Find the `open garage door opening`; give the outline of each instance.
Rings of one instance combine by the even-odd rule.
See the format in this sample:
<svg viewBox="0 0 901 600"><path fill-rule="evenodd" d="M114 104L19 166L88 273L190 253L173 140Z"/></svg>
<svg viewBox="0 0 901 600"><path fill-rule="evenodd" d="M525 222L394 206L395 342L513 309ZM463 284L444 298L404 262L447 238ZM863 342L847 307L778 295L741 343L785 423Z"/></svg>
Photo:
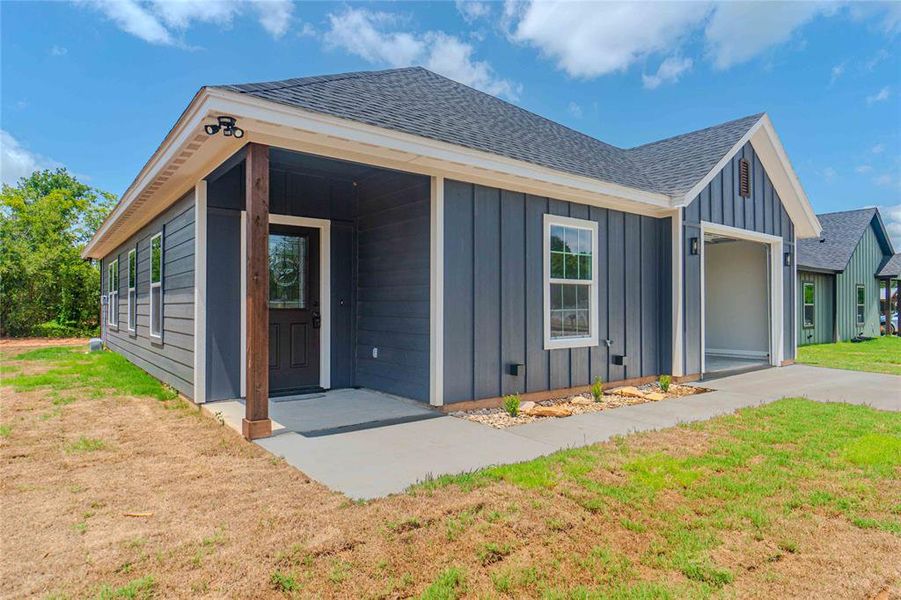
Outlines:
<svg viewBox="0 0 901 600"><path fill-rule="evenodd" d="M705 375L728 373L765 367L772 363L772 286L770 248L768 244L736 238L713 232L705 232L703 238L703 270L704 324L702 330L704 353L703 371Z"/></svg>

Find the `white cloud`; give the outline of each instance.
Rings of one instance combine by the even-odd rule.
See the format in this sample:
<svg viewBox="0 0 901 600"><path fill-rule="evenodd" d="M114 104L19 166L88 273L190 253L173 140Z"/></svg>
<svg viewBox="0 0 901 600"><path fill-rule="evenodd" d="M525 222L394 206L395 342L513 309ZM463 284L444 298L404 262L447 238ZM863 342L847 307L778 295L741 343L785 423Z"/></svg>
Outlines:
<svg viewBox="0 0 901 600"><path fill-rule="evenodd" d="M60 46L53 45L49 52L51 56L59 57L64 56L68 53L68 49Z"/></svg>
<svg viewBox="0 0 901 600"><path fill-rule="evenodd" d="M472 0L456 0L455 4L458 11L468 24L480 19L487 18L491 13L491 8L488 2Z"/></svg>
<svg viewBox="0 0 901 600"><path fill-rule="evenodd" d="M531 3L522 7L518 14L514 8L507 11L513 25L511 36L514 40L537 47L548 57L556 61L558 67L573 77L590 78L624 70L648 54L667 52L678 45L683 37L703 20L709 11L709 5L702 3L605 3L549 1Z"/></svg>
<svg viewBox="0 0 901 600"><path fill-rule="evenodd" d="M575 118L580 119L583 117L583 109L579 104L574 101L570 101L567 108L568 112Z"/></svg>
<svg viewBox="0 0 901 600"><path fill-rule="evenodd" d="M10 134L4 130L0 130L0 181L5 184L14 185L22 177L28 177L36 170L59 167L59 164L42 156L32 152L26 148Z"/></svg>
<svg viewBox="0 0 901 600"><path fill-rule="evenodd" d="M683 58L672 56L664 60L660 65L656 73L652 75L642 74L643 86L648 89L654 89L658 87L663 83L676 83L684 73L692 68L693 62L691 58Z"/></svg>
<svg viewBox="0 0 901 600"><path fill-rule="evenodd" d="M855 172L861 174L865 174L869 173L873 171L873 167L869 165L860 165L855 168Z"/></svg>
<svg viewBox="0 0 901 600"><path fill-rule="evenodd" d="M827 2L621 2L571 2L563 0L528 0L522 3L515 0L507 0L501 24L506 27L512 40L535 47L572 77L591 78L626 70L634 64L650 56L680 54L685 41L699 36L703 40L706 58L718 69L726 69L754 58L768 50L790 41L797 30L817 16L833 14L839 8ZM649 82L652 87L660 84L652 75Z"/></svg>
<svg viewBox="0 0 901 600"><path fill-rule="evenodd" d="M846 70L846 61L832 67L831 72L831 76L829 84L830 86L835 84L838 79L843 76Z"/></svg>
<svg viewBox="0 0 901 600"><path fill-rule="evenodd" d="M871 152L874 154L881 154L885 149L885 144L883 143L877 143L871 148Z"/></svg>
<svg viewBox="0 0 901 600"><path fill-rule="evenodd" d="M723 2L718 4L706 26L704 34L708 48L708 54L716 68L725 69L749 60L766 50L789 41L795 30L821 13L834 9L831 5L815 2Z"/></svg>
<svg viewBox="0 0 901 600"><path fill-rule="evenodd" d="M878 207L884 223L889 234L892 239L893 248L897 251L901 251L901 204L882 206Z"/></svg>
<svg viewBox="0 0 901 600"><path fill-rule="evenodd" d="M244 14L247 8L255 14L260 25L275 38L283 36L290 26L294 7L291 0L84 0L79 0L80 4L92 7L100 12L124 31L152 44L175 45L179 43L176 33L183 33L195 23L215 24L225 28L231 27L235 18Z"/></svg>
<svg viewBox="0 0 901 600"><path fill-rule="evenodd" d="M324 35L325 44L329 47L340 49L360 57L370 63L398 67L420 65L460 82L494 95L515 99L519 92L519 86L507 80L497 77L488 62L475 60L473 46L457 37L438 31L416 33L402 30L403 19L396 14L359 9L347 8L343 12L329 15L329 29Z"/></svg>
<svg viewBox="0 0 901 600"><path fill-rule="evenodd" d="M889 188L896 187L901 188L901 179L897 178L890 174L883 174L874 178L873 182L876 186Z"/></svg>
<svg viewBox="0 0 901 600"><path fill-rule="evenodd" d="M821 174L827 183L832 183L836 179L837 175L837 171L831 166L828 166L823 169Z"/></svg>
<svg viewBox="0 0 901 600"><path fill-rule="evenodd" d="M880 102L887 100L890 96L890 88L886 86L882 88L875 94L867 96L866 101L867 105L871 105L875 103Z"/></svg>

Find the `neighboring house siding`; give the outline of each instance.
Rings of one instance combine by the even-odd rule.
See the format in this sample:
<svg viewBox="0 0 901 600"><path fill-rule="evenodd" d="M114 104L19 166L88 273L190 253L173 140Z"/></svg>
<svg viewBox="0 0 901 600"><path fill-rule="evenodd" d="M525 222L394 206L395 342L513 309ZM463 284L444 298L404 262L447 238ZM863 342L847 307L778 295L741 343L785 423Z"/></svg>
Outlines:
<svg viewBox="0 0 901 600"><path fill-rule="evenodd" d="M874 337L880 335L879 322L879 283L875 275L885 257L872 226L867 228L844 271L836 276L837 315L836 317L839 340L848 340L859 335ZM864 325L858 325L856 321L856 287L859 283L865 286L866 294L865 321Z"/></svg>
<svg viewBox="0 0 901 600"><path fill-rule="evenodd" d="M695 374L701 371L701 270L700 255L690 255L690 238L700 238L700 223L705 221L783 237L783 251L795 254L794 247L795 238L793 225L751 144L747 143L684 210L683 221L684 299L684 365L686 374ZM794 359L795 312L794 307L794 278L793 267L783 266L783 297L784 359ZM750 162L751 197L743 198L739 192L739 161L743 158Z"/></svg>
<svg viewBox="0 0 901 600"><path fill-rule="evenodd" d="M607 381L671 372L670 344L671 292L670 248L671 220L647 217L450 180L445 185L444 401L448 403L499 396L504 394L541 391L587 385L597 376ZM598 222L599 277L598 320L600 344L591 348L544 350L543 214L555 214ZM610 355L628 355L626 367L610 364ZM524 374L517 377L509 373L510 364L525 364ZM609 351L603 340L611 339Z"/></svg>
<svg viewBox="0 0 901 600"><path fill-rule="evenodd" d="M797 324L798 345L829 343L833 342L834 332L833 314L835 275L798 270L797 293L798 300L797 311ZM803 285L806 281L814 284L814 327L803 327Z"/></svg>
<svg viewBox="0 0 901 600"><path fill-rule="evenodd" d="M103 312L103 338L108 347L159 379L189 397L193 397L194 307L194 199L192 191L158 216L114 252L102 258L102 286L105 294L108 290L107 264L114 259L119 258L119 315L118 328L107 325L107 306ZM163 272L162 276L163 328L161 340L149 336L150 303L150 237L163 231ZM136 332L128 331L128 251L137 247Z"/></svg>
<svg viewBox="0 0 901 600"><path fill-rule="evenodd" d="M355 384L423 401L429 399L430 180L426 177L395 173L383 173L368 178L358 186L356 221L357 253L357 270ZM373 348L378 348L378 359L372 356Z"/></svg>

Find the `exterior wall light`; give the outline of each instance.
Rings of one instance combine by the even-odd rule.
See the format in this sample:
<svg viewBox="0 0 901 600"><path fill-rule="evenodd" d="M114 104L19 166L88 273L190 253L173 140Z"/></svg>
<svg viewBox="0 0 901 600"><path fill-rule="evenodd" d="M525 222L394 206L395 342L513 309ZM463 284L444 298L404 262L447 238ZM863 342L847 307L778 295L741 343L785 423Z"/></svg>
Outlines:
<svg viewBox="0 0 901 600"><path fill-rule="evenodd" d="M699 255L699 239L696 237L692 237L690 240L690 255Z"/></svg>
<svg viewBox="0 0 901 600"><path fill-rule="evenodd" d="M217 118L218 124L208 124L204 126L204 131L211 136L216 134L221 130L223 136L228 137L242 138L244 135L244 130L236 126L236 118L229 116L220 116Z"/></svg>
<svg viewBox="0 0 901 600"><path fill-rule="evenodd" d="M784 255L784 265L787 266L791 266L792 264L792 253L790 252L785 252Z"/></svg>

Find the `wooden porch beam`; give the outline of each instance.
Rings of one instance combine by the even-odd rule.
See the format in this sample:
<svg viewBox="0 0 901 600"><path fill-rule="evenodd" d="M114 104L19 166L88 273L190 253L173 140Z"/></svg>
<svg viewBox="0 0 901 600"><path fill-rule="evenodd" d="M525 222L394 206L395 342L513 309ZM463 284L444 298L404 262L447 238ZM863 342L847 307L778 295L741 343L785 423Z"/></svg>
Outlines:
<svg viewBox="0 0 901 600"><path fill-rule="evenodd" d="M246 256L247 260L246 297L246 364L245 415L242 428L244 437L249 440L269 436L272 428L268 412L269 381L268 376L269 358L268 289L269 285L268 254L269 214L269 146L252 143L247 146L245 170L246 178Z"/></svg>

